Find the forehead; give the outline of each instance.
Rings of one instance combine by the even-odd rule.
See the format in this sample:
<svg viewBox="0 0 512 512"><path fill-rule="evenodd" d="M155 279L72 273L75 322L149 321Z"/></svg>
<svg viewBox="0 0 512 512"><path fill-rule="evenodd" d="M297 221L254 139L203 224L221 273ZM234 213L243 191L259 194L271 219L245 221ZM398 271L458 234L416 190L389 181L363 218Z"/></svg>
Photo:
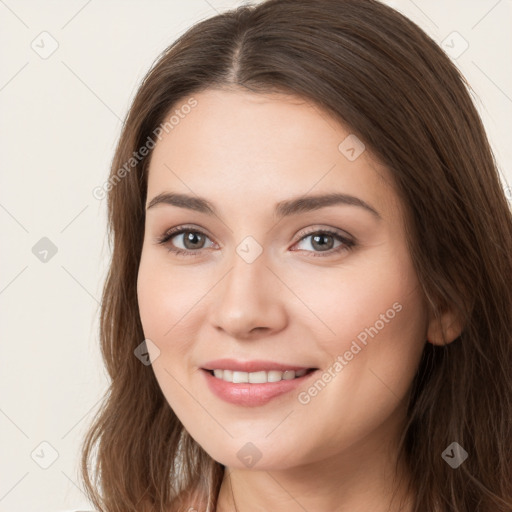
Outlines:
<svg viewBox="0 0 512 512"><path fill-rule="evenodd" d="M209 89L190 97L195 100L195 107L179 110L191 98L185 98L173 106L166 119L174 114L172 128L162 134L153 151L149 170L148 187L148 200L156 194L169 190L196 194L225 202L227 197L235 200L243 197L246 203L276 202L291 196L325 192L340 192L355 195L383 210L397 206L397 198L392 188L390 172L379 164L350 130L310 101L293 95L277 94L258 94L241 90L232 91Z"/></svg>

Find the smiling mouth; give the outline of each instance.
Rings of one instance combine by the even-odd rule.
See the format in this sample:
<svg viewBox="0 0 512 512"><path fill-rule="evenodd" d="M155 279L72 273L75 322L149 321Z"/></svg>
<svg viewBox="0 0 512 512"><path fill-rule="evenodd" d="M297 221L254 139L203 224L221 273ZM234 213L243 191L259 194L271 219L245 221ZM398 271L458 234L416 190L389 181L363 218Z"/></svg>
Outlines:
<svg viewBox="0 0 512 512"><path fill-rule="evenodd" d="M294 380L305 376L316 370L316 368L309 368L311 369L291 370L280 371L276 370L249 372L237 371L218 369L211 370L203 369L208 373L218 379L227 382L236 384L239 383L260 384L278 382L285 380Z"/></svg>

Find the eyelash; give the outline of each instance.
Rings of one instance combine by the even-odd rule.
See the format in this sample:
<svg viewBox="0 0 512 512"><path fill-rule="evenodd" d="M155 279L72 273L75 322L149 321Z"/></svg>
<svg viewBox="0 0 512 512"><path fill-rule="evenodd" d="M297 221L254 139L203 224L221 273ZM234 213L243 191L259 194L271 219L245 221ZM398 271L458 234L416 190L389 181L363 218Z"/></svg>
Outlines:
<svg viewBox="0 0 512 512"><path fill-rule="evenodd" d="M309 236L317 234L331 235L343 243L337 248L322 252L310 251L305 252L313 252L312 257L325 257L334 255L344 251L350 251L356 246L355 242L341 235L337 232L329 229L322 229L318 230L312 230L302 235L302 237L295 243L298 243ZM180 226L170 229L162 236L157 239L157 243L161 245L165 245L174 237L187 232L198 233L205 237L210 238L204 232L195 228L184 226ZM193 251L177 248L169 244L168 250L179 256L198 256L198 253L203 249L198 249Z"/></svg>

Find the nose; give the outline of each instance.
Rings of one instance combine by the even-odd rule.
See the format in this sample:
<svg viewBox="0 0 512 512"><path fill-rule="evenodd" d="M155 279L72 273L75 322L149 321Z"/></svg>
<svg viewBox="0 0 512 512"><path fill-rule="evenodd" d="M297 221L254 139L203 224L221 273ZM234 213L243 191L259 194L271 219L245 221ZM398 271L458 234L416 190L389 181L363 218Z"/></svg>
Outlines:
<svg viewBox="0 0 512 512"><path fill-rule="evenodd" d="M268 267L268 262L263 252L254 262L249 263L235 253L231 261L233 262L227 273L214 288L210 316L214 328L227 334L236 339L252 339L273 334L285 328L287 324L287 317L285 303L287 291L275 272Z"/></svg>

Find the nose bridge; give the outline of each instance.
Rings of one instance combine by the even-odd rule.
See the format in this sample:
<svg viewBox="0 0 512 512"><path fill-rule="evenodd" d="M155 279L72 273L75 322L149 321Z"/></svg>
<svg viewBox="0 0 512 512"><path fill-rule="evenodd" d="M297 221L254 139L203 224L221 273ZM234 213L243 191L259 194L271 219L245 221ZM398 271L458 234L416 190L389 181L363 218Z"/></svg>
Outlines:
<svg viewBox="0 0 512 512"><path fill-rule="evenodd" d="M269 263L263 248L258 249L252 240L244 240L238 246L229 261L229 271L218 285L213 304L212 320L217 328L221 328L232 335L238 337L244 337L255 328L266 328L272 330L280 327L284 320L284 311L279 301L279 281L267 266Z"/></svg>
<svg viewBox="0 0 512 512"><path fill-rule="evenodd" d="M268 296L265 292L271 284L269 282L272 274L268 268L268 261L265 253L263 252L253 259L254 255L251 255L251 250L254 251L250 246L247 251L247 246L243 241L237 248L230 261L230 271L226 278L223 289L223 299L224 303L230 303L230 308L236 308L238 305L245 308L257 306L261 307Z"/></svg>
<svg viewBox="0 0 512 512"><path fill-rule="evenodd" d="M255 250L246 243L242 242L236 249L230 261L230 269L225 286L225 294L232 295L235 299L238 295L246 301L250 298L254 298L258 303L262 290L262 284L268 281L268 274L272 274L267 266L268 264L266 254L262 253L256 257L250 252Z"/></svg>

